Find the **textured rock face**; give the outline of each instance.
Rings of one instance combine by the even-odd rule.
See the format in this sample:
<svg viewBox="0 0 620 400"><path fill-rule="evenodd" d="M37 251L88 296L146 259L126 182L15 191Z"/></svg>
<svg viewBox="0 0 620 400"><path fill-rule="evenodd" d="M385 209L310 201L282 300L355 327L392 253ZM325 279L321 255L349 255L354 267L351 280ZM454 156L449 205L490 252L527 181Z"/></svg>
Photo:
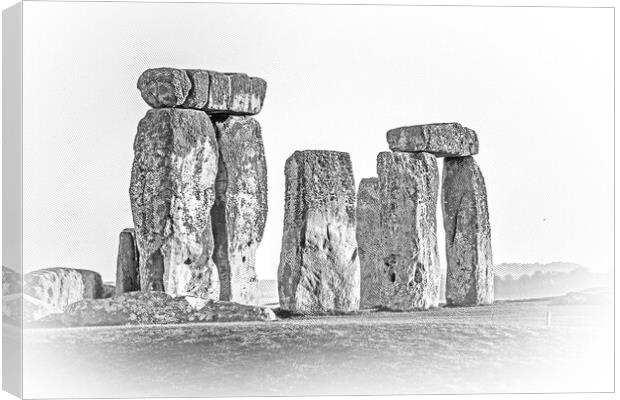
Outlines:
<svg viewBox="0 0 620 400"><path fill-rule="evenodd" d="M24 303L24 321L35 320L51 313L62 313L69 304L85 299L101 298L103 291L101 276L96 272L87 270L67 268L51 268L34 271L24 275L24 296L28 299Z"/></svg>
<svg viewBox="0 0 620 400"><path fill-rule="evenodd" d="M297 151L287 160L285 168L286 190L284 228L278 278L280 305L283 310L306 314L336 311L353 311L359 308L360 274L358 253L355 231L356 226L354 181L349 153L331 151Z"/></svg>
<svg viewBox="0 0 620 400"><path fill-rule="evenodd" d="M75 303L68 307L65 313L47 317L36 324L41 327L52 326L89 326L122 325L167 324L178 323L209 322L248 321L270 321L276 319L272 311L267 308L248 306L227 302L215 302L186 297L172 297L162 292L130 292L107 299L91 300L85 300Z"/></svg>
<svg viewBox="0 0 620 400"><path fill-rule="evenodd" d="M439 176L436 158L428 153L381 152L377 158L377 170L379 178L379 192L382 241L381 245L383 262L383 306L394 309L408 310L417 309L427 309L438 305L439 297L440 271L436 233L436 216Z"/></svg>
<svg viewBox="0 0 620 400"><path fill-rule="evenodd" d="M260 125L252 117L243 117L231 116L215 124L219 151L219 165L215 188L216 192L215 202L211 212L215 245L213 259L218 268L220 283L220 299L245 304L257 304L259 300L255 264L256 250L262 239L267 213L267 171Z"/></svg>
<svg viewBox="0 0 620 400"><path fill-rule="evenodd" d="M241 73L222 73L209 71L211 85L208 104L204 109L211 114L220 114L252 115L257 114L261 111L266 91L266 83L262 78L251 77Z"/></svg>
<svg viewBox="0 0 620 400"><path fill-rule="evenodd" d="M116 282L116 293L120 294L127 292L140 290L139 273L139 256L134 228L127 228L122 231L119 236L119 245L117 259Z"/></svg>
<svg viewBox="0 0 620 400"><path fill-rule="evenodd" d="M185 70L191 82L191 88L185 101L181 107L185 108L203 109L207 104L209 96L210 80L209 72L204 70Z"/></svg>
<svg viewBox="0 0 620 400"><path fill-rule="evenodd" d="M3 322L7 322L16 325L20 325L22 308L22 298L21 294L22 282L22 275L10 268L2 266L2 302Z"/></svg>
<svg viewBox="0 0 620 400"><path fill-rule="evenodd" d="M217 298L219 294L216 268L211 259L213 247L210 212L214 199L214 184L217 171L217 145L214 129L206 114L202 111L179 109L150 109L139 124L134 146L135 155L131 177L130 196L139 254L141 291L163 291L174 296L189 295L206 298Z"/></svg>
<svg viewBox="0 0 620 400"><path fill-rule="evenodd" d="M360 267L360 308L369 308L381 305L381 288L384 283L383 260L381 249L380 206L378 191L378 178L364 178L360 182L357 198L357 220L356 237L359 251Z"/></svg>
<svg viewBox="0 0 620 400"><path fill-rule="evenodd" d="M483 175L473 157L447 158L444 161L442 191L442 204L446 244L447 265L446 300L447 305L470 305L491 304L494 300L492 251L491 244L491 236L486 191Z"/></svg>
<svg viewBox="0 0 620 400"><path fill-rule="evenodd" d="M242 73L223 73L212 71L190 69L186 70L170 68L158 68L145 71L138 80L138 87L144 100L153 108L170 107L190 108L203 110L210 114L247 115L255 115L261 111L266 91L266 81L260 78L252 77Z"/></svg>
<svg viewBox="0 0 620 400"><path fill-rule="evenodd" d="M182 105L185 101L191 89L191 82L186 72L182 70L171 68L156 68L150 69L143 72L138 81L137 86L141 93L142 97L148 105L155 108L166 107L176 107Z"/></svg>
<svg viewBox="0 0 620 400"><path fill-rule="evenodd" d="M387 132L387 139L389 147L392 151L412 152L426 152L431 153L438 157L465 156L474 155L478 153L479 147L477 136L474 131L457 123L443 123L439 124L418 125L393 129Z"/></svg>

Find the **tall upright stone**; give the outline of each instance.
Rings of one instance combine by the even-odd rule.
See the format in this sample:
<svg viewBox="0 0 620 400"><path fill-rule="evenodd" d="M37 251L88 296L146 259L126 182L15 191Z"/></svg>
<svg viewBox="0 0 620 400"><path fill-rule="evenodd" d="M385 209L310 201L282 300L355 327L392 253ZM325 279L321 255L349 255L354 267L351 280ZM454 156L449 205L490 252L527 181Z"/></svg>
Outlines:
<svg viewBox="0 0 620 400"><path fill-rule="evenodd" d="M354 181L349 153L330 151L308 150L297 151L287 159L285 167L286 189L284 224L278 279L280 306L283 310L307 314L340 311L351 311L359 309L360 281L360 268L355 230L356 226Z"/></svg>
<svg viewBox="0 0 620 400"><path fill-rule="evenodd" d="M211 212L214 240L214 261L218 268L220 284L220 299L245 304L258 304L259 296L255 269L256 251L262 239L267 215L267 169L260 125L257 121L250 117L231 116L215 122L219 153L219 164L215 187L215 202Z"/></svg>
<svg viewBox="0 0 620 400"><path fill-rule="evenodd" d="M161 108L149 110L139 124L134 144L135 154L132 171L130 191L131 203L139 254L141 291L163 291L174 296L186 295L218 299L219 291L216 268L212 260L213 242L210 213L214 198L214 186L217 169L218 151L214 128L205 112L188 109Z"/></svg>
<svg viewBox="0 0 620 400"><path fill-rule="evenodd" d="M381 246L383 266L382 305L389 308L402 310L427 309L438 305L439 297L440 273L436 232L436 215L439 175L436 158L428 153L381 152L377 158L377 168L379 183Z"/></svg>
<svg viewBox="0 0 620 400"><path fill-rule="evenodd" d="M446 240L447 270L446 287L446 303L451 306L493 304L494 296L493 281L494 277L492 260L491 237L485 182L481 172L474 158L470 156L459 158L444 158L442 196L443 217Z"/></svg>
<svg viewBox="0 0 620 400"><path fill-rule="evenodd" d="M359 251L360 267L360 308L366 308L380 306L382 297L383 275L383 262L381 250L381 241L380 218L379 183L378 178L365 178L360 181L357 197L357 207L356 212L357 218L356 237Z"/></svg>
<svg viewBox="0 0 620 400"><path fill-rule="evenodd" d="M116 282L115 290L116 294L140 290L139 273L139 256L137 244L135 236L135 228L127 228L122 231L119 236L119 242L117 259Z"/></svg>

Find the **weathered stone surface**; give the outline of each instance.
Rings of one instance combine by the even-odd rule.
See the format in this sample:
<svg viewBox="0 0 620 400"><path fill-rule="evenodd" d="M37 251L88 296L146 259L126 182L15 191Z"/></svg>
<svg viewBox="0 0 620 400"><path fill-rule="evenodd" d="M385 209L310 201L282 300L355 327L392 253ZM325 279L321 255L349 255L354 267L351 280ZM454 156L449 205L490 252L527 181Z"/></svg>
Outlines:
<svg viewBox="0 0 620 400"><path fill-rule="evenodd" d="M22 308L22 297L21 293L22 289L22 275L10 268L2 266L2 305L3 321L9 323L16 325L20 325Z"/></svg>
<svg viewBox="0 0 620 400"><path fill-rule="evenodd" d="M211 211L214 239L214 261L218 268L220 284L220 299L245 304L258 304L259 298L255 268L255 253L262 239L267 213L267 169L260 125L257 121L250 117L232 116L215 123L219 152L219 165L215 188L216 193L214 206Z"/></svg>
<svg viewBox="0 0 620 400"><path fill-rule="evenodd" d="M204 70L195 70L189 69L185 70L191 82L191 88L185 101L182 106L184 108L188 108L203 109L207 104L209 96L210 80L209 72Z"/></svg>
<svg viewBox="0 0 620 400"><path fill-rule="evenodd" d="M426 309L438 306L439 296L440 271L436 233L436 216L439 176L436 158L428 153L381 152L377 158L377 167L379 186L381 243L383 267L382 304L386 308L405 310Z"/></svg>
<svg viewBox="0 0 620 400"><path fill-rule="evenodd" d="M357 208L356 212L357 218L356 237L359 251L360 267L360 308L366 308L381 306L381 287L384 283L383 260L381 249L380 208L378 189L378 178L365 178L360 181L357 197Z"/></svg>
<svg viewBox="0 0 620 400"><path fill-rule="evenodd" d="M442 201L443 217L446 241L447 268L446 291L446 304L451 305L477 305L494 303L494 276L492 259L491 236L486 190L483 176L473 156L460 158L448 158L444 160L442 189Z"/></svg>
<svg viewBox="0 0 620 400"><path fill-rule="evenodd" d="M130 190L131 203L139 254L141 291L163 291L174 296L189 295L207 298L217 298L219 294L216 268L211 259L213 246L210 212L214 199L214 184L217 171L218 150L214 129L206 113L195 110L173 109L150 109L139 124L134 146L135 155L133 165Z"/></svg>
<svg viewBox="0 0 620 400"><path fill-rule="evenodd" d="M353 311L359 308L360 273L357 244L355 236L356 221L355 210L355 187L350 157L348 153L329 151L308 150L295 152L287 161L285 166L286 190L284 228L278 278L280 305L282 310L307 314L337 311Z"/></svg>
<svg viewBox="0 0 620 400"><path fill-rule="evenodd" d="M266 81L257 77L251 77L243 73L223 73L212 71L194 69L156 68L145 71L139 79L138 86L145 101L153 108L169 107L190 108L203 110L210 114L243 115L255 115L261 111L266 92Z"/></svg>
<svg viewBox="0 0 620 400"><path fill-rule="evenodd" d="M90 326L123 325L168 324L183 323L245 321L271 321L277 319L271 309L226 302L215 302L189 297L172 297L162 292L130 292L106 299L80 301L69 306L64 313L50 316L37 322L36 326L42 327L59 326Z"/></svg>
<svg viewBox="0 0 620 400"><path fill-rule="evenodd" d="M103 299L113 297L116 293L116 288L114 285L108 284L103 284L102 296L100 297L103 298Z"/></svg>
<svg viewBox="0 0 620 400"><path fill-rule="evenodd" d="M457 123L441 123L435 124L420 125L396 128L387 132L387 139L389 147L392 151L412 152L426 152L431 153L438 157L443 157L466 156L478 154L479 146L476 132Z"/></svg>
<svg viewBox="0 0 620 400"><path fill-rule="evenodd" d="M127 228L122 231L119 236L119 243L117 259L116 282L116 286L115 290L119 294L127 292L140 290L139 271L139 256L137 244L135 236L135 228Z"/></svg>
<svg viewBox="0 0 620 400"><path fill-rule="evenodd" d="M249 76L241 73L221 73L213 71L209 71L210 77L210 83L209 100L204 110L211 114L253 115L257 114L261 111L266 91L266 83L263 79Z"/></svg>
<svg viewBox="0 0 620 400"><path fill-rule="evenodd" d="M90 299L101 298L104 291L100 274L89 270L66 268L50 268L34 271L24 275L24 284L23 291L25 299L24 306L24 321L34 320L51 313L63 312L68 305L84 299Z"/></svg>
<svg viewBox="0 0 620 400"><path fill-rule="evenodd" d="M144 71L139 78L137 86L141 93L142 97L149 106L156 108L181 106L186 100L192 86L189 78L186 72L182 69L168 68L155 68Z"/></svg>

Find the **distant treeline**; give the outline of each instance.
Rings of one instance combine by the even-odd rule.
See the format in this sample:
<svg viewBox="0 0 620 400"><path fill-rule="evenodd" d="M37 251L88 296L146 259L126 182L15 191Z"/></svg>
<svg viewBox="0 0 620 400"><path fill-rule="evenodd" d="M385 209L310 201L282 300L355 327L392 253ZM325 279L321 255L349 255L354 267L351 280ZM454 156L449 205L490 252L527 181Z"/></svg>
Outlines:
<svg viewBox="0 0 620 400"><path fill-rule="evenodd" d="M600 273L594 272L586 268L581 267L567 272L551 271L544 272L540 271L536 271L532 275L524 274L517 277L509 274L504 276L496 275L494 281L496 299L518 299L544 297L562 295L572 291L579 291L590 288L597 287L610 287L612 284L612 278L610 273Z"/></svg>

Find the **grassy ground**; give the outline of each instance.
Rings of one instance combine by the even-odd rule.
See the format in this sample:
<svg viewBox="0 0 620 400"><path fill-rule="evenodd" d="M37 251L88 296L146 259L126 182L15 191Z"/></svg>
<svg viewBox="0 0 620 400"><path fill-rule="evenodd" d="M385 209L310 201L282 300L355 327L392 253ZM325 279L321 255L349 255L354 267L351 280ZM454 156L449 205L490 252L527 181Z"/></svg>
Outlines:
<svg viewBox="0 0 620 400"><path fill-rule="evenodd" d="M600 305L555 305L548 301L533 302L502 303L486 307L441 309L414 313L369 312L354 316L343 316L292 318L269 323L224 323L177 326L78 328L26 331L24 347L25 396L97 397L120 396L216 396L249 395L359 394L498 392L612 391L613 343L611 309ZM551 312L551 326L547 326L547 312Z"/></svg>

